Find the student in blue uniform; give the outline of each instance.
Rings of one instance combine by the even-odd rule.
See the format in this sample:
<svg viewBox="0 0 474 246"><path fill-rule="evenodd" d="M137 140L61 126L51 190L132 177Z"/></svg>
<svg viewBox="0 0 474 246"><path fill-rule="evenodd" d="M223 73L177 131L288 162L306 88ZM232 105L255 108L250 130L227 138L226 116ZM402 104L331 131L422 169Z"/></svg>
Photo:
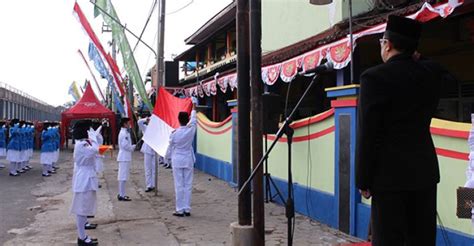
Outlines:
<svg viewBox="0 0 474 246"><path fill-rule="evenodd" d="M20 141L19 120L17 119L12 119L10 122L9 136L9 140L7 146L7 159L10 163L10 171L9 175L12 176L18 176L20 175L17 170L17 166L19 162L20 158Z"/></svg>

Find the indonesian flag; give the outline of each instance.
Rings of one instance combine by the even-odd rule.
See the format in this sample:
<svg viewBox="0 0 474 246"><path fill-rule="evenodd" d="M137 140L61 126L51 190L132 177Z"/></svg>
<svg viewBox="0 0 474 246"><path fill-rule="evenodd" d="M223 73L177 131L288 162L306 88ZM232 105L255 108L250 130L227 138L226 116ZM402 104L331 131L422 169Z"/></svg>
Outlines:
<svg viewBox="0 0 474 246"><path fill-rule="evenodd" d="M192 109L192 102L191 98L186 98L184 99L178 98L172 95L162 87L159 87L157 98L152 116L151 115L149 124L143 137L143 141L146 143L161 156L165 156L169 143L169 137L174 130L180 126L178 119L179 112L184 111L190 113Z"/></svg>

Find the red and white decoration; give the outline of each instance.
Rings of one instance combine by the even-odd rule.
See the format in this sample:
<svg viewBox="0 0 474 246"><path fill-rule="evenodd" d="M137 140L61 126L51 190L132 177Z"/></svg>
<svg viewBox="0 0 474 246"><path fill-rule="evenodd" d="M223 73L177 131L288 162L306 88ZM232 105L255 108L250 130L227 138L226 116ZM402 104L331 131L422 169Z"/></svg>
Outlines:
<svg viewBox="0 0 474 246"><path fill-rule="evenodd" d="M275 84L278 78L287 83L292 81L300 70L305 71L320 65L324 58L332 62L335 69L342 69L348 65L351 58L350 37L348 36L329 44L327 44L283 62L262 67L262 81L269 86ZM461 5L465 1L461 0L449 0L448 3L433 5L426 3L414 14L407 16L409 18L415 19L421 22L426 22L438 17L445 18L451 14L455 8ZM210 82L218 85L221 91L225 93L228 86L233 91L237 86L236 73L216 78ZM357 39L366 36L384 32L386 27L386 22L353 34L353 45L355 49ZM207 88L203 90L200 85L186 89L190 95L195 96L198 94L202 97L209 94L214 95L206 92ZM203 82L203 86L206 87L205 82ZM202 93L194 93L197 91Z"/></svg>
<svg viewBox="0 0 474 246"><path fill-rule="evenodd" d="M169 93L164 87L160 87L151 119L144 136L143 137L144 142L146 143L161 156L165 156L169 144L168 140L173 130L179 127L178 114L182 111L191 112L192 108L192 102L191 98L186 98L184 99L178 98Z"/></svg>

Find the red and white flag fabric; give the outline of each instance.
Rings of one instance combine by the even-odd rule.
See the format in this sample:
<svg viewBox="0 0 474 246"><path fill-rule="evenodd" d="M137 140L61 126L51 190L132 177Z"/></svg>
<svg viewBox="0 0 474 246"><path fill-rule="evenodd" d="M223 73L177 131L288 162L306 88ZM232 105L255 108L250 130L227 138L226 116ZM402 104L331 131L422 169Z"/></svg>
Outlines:
<svg viewBox="0 0 474 246"><path fill-rule="evenodd" d="M157 98L152 116L150 117L150 121L146 131L143 137L143 141L149 145L153 149L161 156L165 156L169 143L169 137L174 130L180 126L178 119L179 112L184 111L190 113L192 109L192 102L191 98L177 98L171 94L162 87L160 87L158 91Z"/></svg>

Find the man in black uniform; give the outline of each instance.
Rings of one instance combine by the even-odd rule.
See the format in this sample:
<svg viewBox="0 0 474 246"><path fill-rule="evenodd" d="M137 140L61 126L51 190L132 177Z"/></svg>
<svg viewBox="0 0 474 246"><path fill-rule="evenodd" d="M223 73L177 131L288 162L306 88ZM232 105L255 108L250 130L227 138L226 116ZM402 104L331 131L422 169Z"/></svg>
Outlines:
<svg viewBox="0 0 474 246"><path fill-rule="evenodd" d="M414 57L421 31L421 24L414 20L390 15L384 35L380 41L383 64L370 68L361 75L360 84L360 95L358 105L358 126L356 158L356 185L364 197L368 198L372 197L372 221L373 245L435 245L436 235L436 202L437 184L440 179L437 156L430 132L430 123L438 105L442 84L442 72L439 66L427 60L418 60Z"/></svg>

